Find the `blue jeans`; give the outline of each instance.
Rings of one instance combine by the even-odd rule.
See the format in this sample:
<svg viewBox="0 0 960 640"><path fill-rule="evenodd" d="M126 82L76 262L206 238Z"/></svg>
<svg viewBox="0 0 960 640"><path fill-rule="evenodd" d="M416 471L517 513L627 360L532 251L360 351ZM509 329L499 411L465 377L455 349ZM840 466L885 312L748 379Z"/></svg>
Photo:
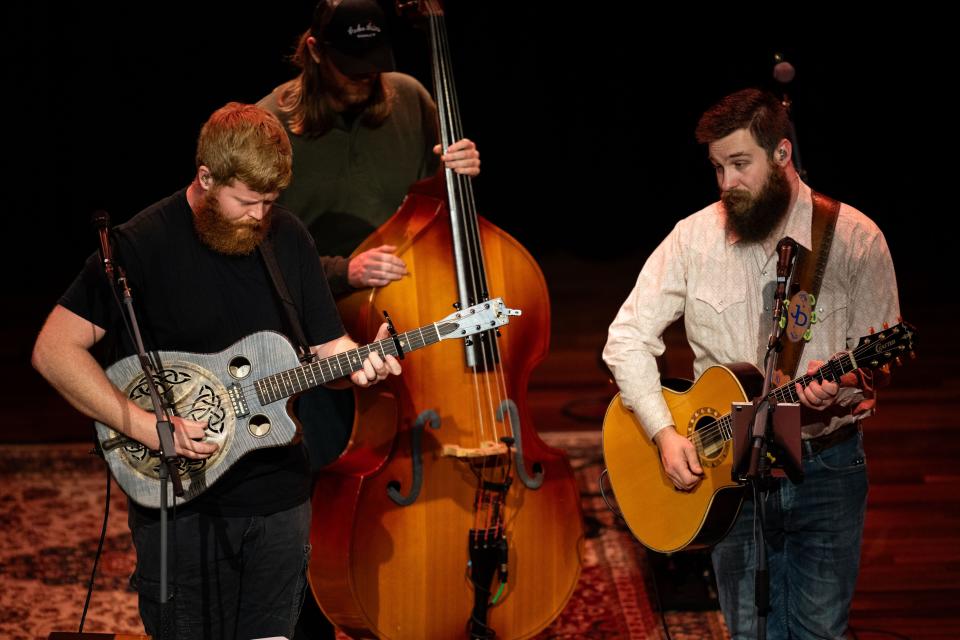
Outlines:
<svg viewBox="0 0 960 640"><path fill-rule="evenodd" d="M203 638L224 639L278 636L293 637L294 627L306 590L306 571L309 558L310 502L306 501L296 507L266 516L226 517L192 513L178 516L169 528L168 599L176 639L187 640ZM131 509L129 521L137 554L137 566L130 583L139 592L139 607L146 631L154 638L160 637L159 521L147 520Z"/></svg>
<svg viewBox="0 0 960 640"><path fill-rule="evenodd" d="M770 609L767 620L767 636L770 640L843 638L858 573L868 485L862 434L858 434L813 456L806 445L803 461L804 482L796 486L784 479L764 499L764 529L770 576ZM732 531L713 549L712 558L717 579L719 599L732 640L756 638L756 612L754 599L755 541L754 533L755 507L753 498L746 500Z"/></svg>

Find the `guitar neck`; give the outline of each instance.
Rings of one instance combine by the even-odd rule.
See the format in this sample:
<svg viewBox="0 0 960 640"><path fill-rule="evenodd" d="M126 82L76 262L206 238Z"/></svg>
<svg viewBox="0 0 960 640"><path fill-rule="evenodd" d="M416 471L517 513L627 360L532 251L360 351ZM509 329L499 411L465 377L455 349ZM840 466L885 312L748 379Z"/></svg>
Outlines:
<svg viewBox="0 0 960 640"><path fill-rule="evenodd" d="M812 374L798 377L771 391L767 396L767 400L771 402L799 402L799 397L796 391L797 384L804 388L814 381L821 383L825 381L834 382L838 384L842 376L859 368L851 354L847 352L832 358Z"/></svg>
<svg viewBox="0 0 960 640"><path fill-rule="evenodd" d="M798 402L799 398L795 386L807 387L810 383L827 381L839 383L842 376L858 369L875 369L884 366L892 360L900 365L902 355L913 355L916 329L905 321L898 324L861 338L857 346L851 351L842 353L832 358L812 374L800 376L768 393L765 399L770 402ZM732 439L732 415L728 413L716 420L713 433L719 433L722 442ZM696 431L690 436L696 436L700 431Z"/></svg>
<svg viewBox="0 0 960 640"><path fill-rule="evenodd" d="M254 385L261 404L267 404L347 376L363 368L363 363L370 353L377 352L382 359L389 355L400 357L404 353L414 351L438 342L442 339L435 323L382 340L350 350L301 366L258 379Z"/></svg>
<svg viewBox="0 0 960 640"><path fill-rule="evenodd" d="M839 383L840 378L845 374L860 368L851 352L846 352L833 358L818 369L812 374L800 376L780 386L768 393L767 400L774 403L799 402L799 397L796 391L797 384L804 388L813 381L822 382L827 381ZM729 441L733 437L732 414L728 413L716 420L716 426L723 441Z"/></svg>

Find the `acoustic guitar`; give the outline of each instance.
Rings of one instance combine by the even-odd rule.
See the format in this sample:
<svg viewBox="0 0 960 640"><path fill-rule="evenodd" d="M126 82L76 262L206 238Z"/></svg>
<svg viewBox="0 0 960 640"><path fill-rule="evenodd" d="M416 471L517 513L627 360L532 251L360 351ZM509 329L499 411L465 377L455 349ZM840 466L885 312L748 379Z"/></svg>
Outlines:
<svg viewBox="0 0 960 640"><path fill-rule="evenodd" d="M716 543L729 531L739 511L744 486L732 477L732 421L730 411L732 402L748 402L762 391L763 375L751 363L711 366L687 389L663 388L663 395L678 432L693 441L705 474L693 491L679 491L663 471L658 450L632 412L624 406L619 393L610 403L603 422L603 449L611 484L628 527L643 545L658 552L674 552L689 546L706 546ZM914 351L915 329L907 323L900 324L862 338L855 349L835 356L813 374L801 376L771 391L767 397L772 402L797 402L795 385L807 386L812 381L838 381L842 375L860 369L875 369Z"/></svg>

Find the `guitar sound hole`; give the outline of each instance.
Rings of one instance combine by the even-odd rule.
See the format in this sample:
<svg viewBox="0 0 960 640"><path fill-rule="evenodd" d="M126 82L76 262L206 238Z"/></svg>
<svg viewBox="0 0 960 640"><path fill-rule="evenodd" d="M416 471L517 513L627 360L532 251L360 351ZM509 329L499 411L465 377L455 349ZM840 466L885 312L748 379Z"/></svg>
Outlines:
<svg viewBox="0 0 960 640"><path fill-rule="evenodd" d="M711 429L710 426L716 424L716 417L709 415L704 415L699 418L694 425L694 429L697 433L699 437L699 450L702 458L711 459L715 458L723 453L724 439L717 429Z"/></svg>
<svg viewBox="0 0 960 640"><path fill-rule="evenodd" d="M248 430L251 435L257 438L265 437L271 429L272 426L269 420L266 416L258 414L251 418L248 424Z"/></svg>
<svg viewBox="0 0 960 640"><path fill-rule="evenodd" d="M231 376L236 379L242 379L249 375L251 370L251 364L249 360L242 356L236 356L229 362L228 370Z"/></svg>

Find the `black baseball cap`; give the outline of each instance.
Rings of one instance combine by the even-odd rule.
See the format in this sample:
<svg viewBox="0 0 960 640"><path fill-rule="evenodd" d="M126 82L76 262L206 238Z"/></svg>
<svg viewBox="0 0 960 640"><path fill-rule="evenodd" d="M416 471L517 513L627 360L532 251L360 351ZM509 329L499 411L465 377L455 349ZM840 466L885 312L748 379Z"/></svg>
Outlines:
<svg viewBox="0 0 960 640"><path fill-rule="evenodd" d="M394 57L387 32L385 15L379 3L374 0L343 0L334 7L325 26L319 25L317 17L322 16L327 12L318 10L323 8L330 12L327 0L322 0L315 17L312 33L338 70L349 76L395 70Z"/></svg>

